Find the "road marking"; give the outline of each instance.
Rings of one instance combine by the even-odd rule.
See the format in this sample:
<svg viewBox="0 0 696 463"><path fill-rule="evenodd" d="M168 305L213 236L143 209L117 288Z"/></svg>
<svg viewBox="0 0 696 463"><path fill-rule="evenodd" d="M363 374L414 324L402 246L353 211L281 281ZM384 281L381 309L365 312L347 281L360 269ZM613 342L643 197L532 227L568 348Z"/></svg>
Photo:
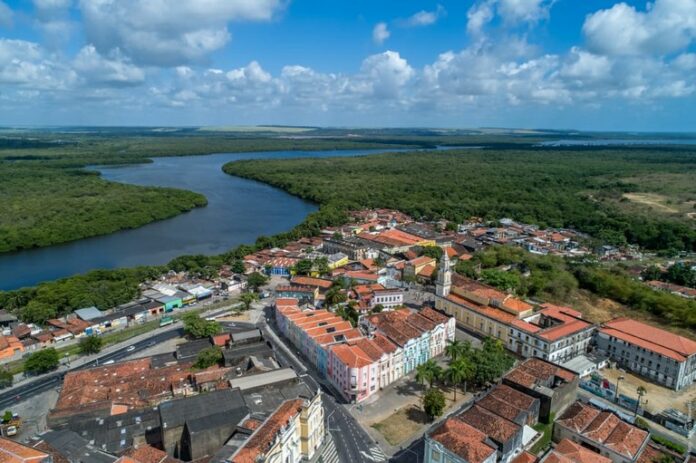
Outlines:
<svg viewBox="0 0 696 463"><path fill-rule="evenodd" d="M386 456L382 450L379 446L374 446L370 448L370 453L375 461L379 462L387 460Z"/></svg>

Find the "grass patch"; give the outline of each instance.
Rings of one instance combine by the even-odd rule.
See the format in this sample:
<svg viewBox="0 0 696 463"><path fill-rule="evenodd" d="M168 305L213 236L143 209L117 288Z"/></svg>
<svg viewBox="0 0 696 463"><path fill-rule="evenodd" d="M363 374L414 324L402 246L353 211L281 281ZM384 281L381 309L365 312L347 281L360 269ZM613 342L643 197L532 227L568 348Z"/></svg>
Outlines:
<svg viewBox="0 0 696 463"><path fill-rule="evenodd" d="M533 454L537 454L550 446L552 438L553 423L555 418L554 413L550 415L549 423L538 423L532 427L536 430L536 431L542 433L542 437L534 444L530 451Z"/></svg>
<svg viewBox="0 0 696 463"><path fill-rule="evenodd" d="M423 425L429 423L427 415L418 407L414 405L411 405L400 409L383 421L374 424L371 426L380 433L390 445L396 446L400 444L417 432Z"/></svg>

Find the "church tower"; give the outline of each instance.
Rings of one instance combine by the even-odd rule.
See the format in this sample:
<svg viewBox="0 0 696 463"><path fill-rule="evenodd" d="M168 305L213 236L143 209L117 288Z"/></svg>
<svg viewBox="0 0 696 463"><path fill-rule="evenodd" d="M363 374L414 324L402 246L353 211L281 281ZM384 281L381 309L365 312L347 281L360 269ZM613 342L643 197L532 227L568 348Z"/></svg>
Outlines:
<svg viewBox="0 0 696 463"><path fill-rule="evenodd" d="M443 247L443 253L438 268L436 287L436 295L440 297L446 297L449 295L451 287L451 263L448 256L446 247Z"/></svg>

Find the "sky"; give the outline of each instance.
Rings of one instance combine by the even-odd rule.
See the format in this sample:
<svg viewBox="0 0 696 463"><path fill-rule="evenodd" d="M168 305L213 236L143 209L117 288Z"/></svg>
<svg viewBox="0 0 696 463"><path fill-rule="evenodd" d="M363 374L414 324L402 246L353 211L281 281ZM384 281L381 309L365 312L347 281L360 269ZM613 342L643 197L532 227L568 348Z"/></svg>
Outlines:
<svg viewBox="0 0 696 463"><path fill-rule="evenodd" d="M228 126L266 124L356 127L491 127L645 131L696 131L696 0L612 1L586 0L457 0L453 1L365 0L0 0L0 125Z"/></svg>

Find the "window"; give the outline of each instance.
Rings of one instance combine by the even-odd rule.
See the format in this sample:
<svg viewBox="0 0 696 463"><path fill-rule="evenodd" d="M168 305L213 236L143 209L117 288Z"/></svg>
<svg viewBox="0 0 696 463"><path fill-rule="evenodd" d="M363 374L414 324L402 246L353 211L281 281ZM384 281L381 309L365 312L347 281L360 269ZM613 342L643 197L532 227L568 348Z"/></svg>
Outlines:
<svg viewBox="0 0 696 463"><path fill-rule="evenodd" d="M431 452L431 461L438 462L442 461L441 460L441 454L438 450L434 449Z"/></svg>

